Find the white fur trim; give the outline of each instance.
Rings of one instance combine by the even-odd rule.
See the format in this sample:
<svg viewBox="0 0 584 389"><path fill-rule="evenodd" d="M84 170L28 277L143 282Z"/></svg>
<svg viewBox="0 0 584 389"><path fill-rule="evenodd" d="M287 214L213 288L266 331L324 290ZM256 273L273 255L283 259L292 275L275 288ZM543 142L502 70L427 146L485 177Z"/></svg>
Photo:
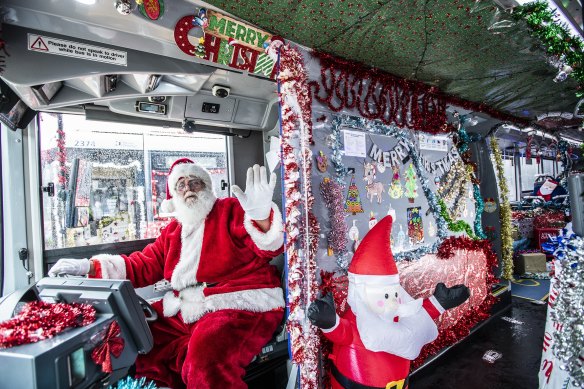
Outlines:
<svg viewBox="0 0 584 389"><path fill-rule="evenodd" d="M194 323L207 313L214 312L225 309L233 309L257 312L267 312L276 309L285 307L282 288L267 288L246 290L212 295L205 297L203 293L204 287L200 286L198 287L190 287L179 292L179 296L174 296L172 291L166 293L163 302L163 309L164 315L168 317L176 315L180 309L183 319L185 323Z"/></svg>
<svg viewBox="0 0 584 389"><path fill-rule="evenodd" d="M204 220L199 226L182 225L181 236L181 242L180 259L172 273L171 282L173 289L181 291L197 282L196 276L198 269L202 248L205 224Z"/></svg>
<svg viewBox="0 0 584 389"><path fill-rule="evenodd" d="M263 232L253 225L252 221L247 214L245 214L244 221L244 226L247 231L258 248L265 251L274 251L279 249L283 245L284 239L284 235L283 231L284 229L281 214L276 204L272 202L272 207L273 215L269 231Z"/></svg>
<svg viewBox="0 0 584 389"><path fill-rule="evenodd" d="M394 284L399 284L399 274L391 275L364 275L348 272L348 276L349 282L352 282L356 285L364 284L369 285L380 285L382 286Z"/></svg>
<svg viewBox="0 0 584 389"><path fill-rule="evenodd" d="M433 295L429 297L429 299L430 301L439 312L441 315L445 310L434 296Z"/></svg>
<svg viewBox="0 0 584 389"><path fill-rule="evenodd" d="M321 331L324 333L328 333L333 331L337 328L340 323L340 318L338 314L336 314L336 317L334 326L328 329L322 329L321 327Z"/></svg>
<svg viewBox="0 0 584 389"><path fill-rule="evenodd" d="M203 181L208 188L212 190L212 182L211 177L209 173L206 169L199 165L195 163L182 163L173 167L171 172L168 177L168 187L172 197L175 197L177 194L176 189L176 185L178 181L181 177L186 177L191 176L199 178Z"/></svg>
<svg viewBox="0 0 584 389"><path fill-rule="evenodd" d="M96 260L100 262L102 275L102 279L126 279L126 267L124 259L119 255L100 254L93 257L92 256L92 260Z"/></svg>
<svg viewBox="0 0 584 389"><path fill-rule="evenodd" d="M166 213L171 213L175 211L175 208L174 203L172 197L171 199L166 199L162 201L160 208L161 212Z"/></svg>

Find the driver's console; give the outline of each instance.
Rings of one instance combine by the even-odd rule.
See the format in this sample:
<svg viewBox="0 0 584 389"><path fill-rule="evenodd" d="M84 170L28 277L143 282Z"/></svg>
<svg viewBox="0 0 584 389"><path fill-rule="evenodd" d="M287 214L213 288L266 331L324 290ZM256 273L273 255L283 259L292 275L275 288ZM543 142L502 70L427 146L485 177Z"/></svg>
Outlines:
<svg viewBox="0 0 584 389"><path fill-rule="evenodd" d="M153 338L147 323L155 313L146 302L137 296L130 282L126 280L109 280L78 278L44 278L27 290L16 292L4 299L0 305L0 321L8 319L18 312L20 306L29 301L38 300L49 302L86 303L93 306L97 313L95 321L87 326L67 330L50 339L38 342L0 350L0 367L1 387L11 388L52 389L93 387L98 383L103 387L116 382L125 376L139 353L147 353L153 347ZM118 358L111 357L112 372L107 374L91 358L92 351L102 343L113 321L117 321L121 330L120 336L124 339L124 348ZM150 312L148 319L144 313L145 309Z"/></svg>

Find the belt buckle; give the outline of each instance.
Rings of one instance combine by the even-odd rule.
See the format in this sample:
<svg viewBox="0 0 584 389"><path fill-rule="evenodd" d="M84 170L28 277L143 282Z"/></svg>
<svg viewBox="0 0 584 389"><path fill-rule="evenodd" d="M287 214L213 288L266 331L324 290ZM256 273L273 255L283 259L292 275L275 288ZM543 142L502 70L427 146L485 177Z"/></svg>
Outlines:
<svg viewBox="0 0 584 389"><path fill-rule="evenodd" d="M387 383L385 389L403 389L403 385L405 381L406 380L401 380L397 381L394 381Z"/></svg>

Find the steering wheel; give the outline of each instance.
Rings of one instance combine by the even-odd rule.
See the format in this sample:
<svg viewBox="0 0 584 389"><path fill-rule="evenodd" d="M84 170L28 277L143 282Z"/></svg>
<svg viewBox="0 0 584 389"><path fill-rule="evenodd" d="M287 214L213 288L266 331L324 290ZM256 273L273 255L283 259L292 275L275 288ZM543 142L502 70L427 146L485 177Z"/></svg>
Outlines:
<svg viewBox="0 0 584 389"><path fill-rule="evenodd" d="M145 318L147 322L153 322L157 320L158 316L157 312L156 311L149 302L148 302L142 297L138 295L136 295L139 303L140 304L145 315Z"/></svg>

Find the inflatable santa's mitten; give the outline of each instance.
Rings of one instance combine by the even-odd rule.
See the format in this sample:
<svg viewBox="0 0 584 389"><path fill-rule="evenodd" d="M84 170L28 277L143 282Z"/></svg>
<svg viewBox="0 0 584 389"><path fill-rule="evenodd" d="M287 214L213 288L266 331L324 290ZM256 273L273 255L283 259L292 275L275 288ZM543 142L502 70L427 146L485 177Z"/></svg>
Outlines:
<svg viewBox="0 0 584 389"><path fill-rule="evenodd" d="M313 324L319 327L327 338L333 342L333 350L330 355L332 388L405 389L411 361L416 358L424 345L436 339L438 331L434 320L445 310L462 304L469 296L469 290L463 284L448 288L442 283L437 285L434 295L429 298L415 300L399 285L399 277L390 246L392 216L386 216L365 236L354 255L349 268L348 308L341 318L336 313L332 296L328 295L312 303L308 310L308 317Z"/></svg>

